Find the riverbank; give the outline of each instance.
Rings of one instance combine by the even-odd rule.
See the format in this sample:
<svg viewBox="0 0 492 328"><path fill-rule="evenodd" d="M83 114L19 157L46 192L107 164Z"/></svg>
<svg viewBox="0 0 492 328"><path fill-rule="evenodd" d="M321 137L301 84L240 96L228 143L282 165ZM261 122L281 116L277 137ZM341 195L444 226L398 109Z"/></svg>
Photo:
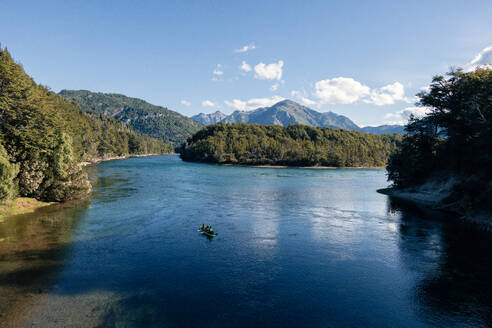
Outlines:
<svg viewBox="0 0 492 328"><path fill-rule="evenodd" d="M1 204L0 205L0 221L5 217L10 216L21 214L32 213L37 209L43 207L51 205L56 204L56 202L45 202L39 201L33 198L19 197L12 200L8 200Z"/></svg>
<svg viewBox="0 0 492 328"><path fill-rule="evenodd" d="M3 203L0 203L0 220L6 217L11 216L22 214L31 213L35 211L40 208L59 203L55 202L47 202L39 201L33 198L23 197L19 197L12 200L8 200ZM140 157L157 156L163 154L143 154L139 155L120 156L106 157L101 157L95 158L91 161L85 161L80 163L80 166L95 165L101 162L113 160L118 160L130 158L135 157Z"/></svg>
<svg viewBox="0 0 492 328"><path fill-rule="evenodd" d="M224 166L242 167L259 168L272 168L279 169L277 168L284 169L319 169L323 170L324 169L328 170L343 169L382 169L386 168L382 166L380 167L365 167L361 166L353 167L346 167L324 166L300 166L278 165L258 165L238 164L215 164L213 165Z"/></svg>
<svg viewBox="0 0 492 328"><path fill-rule="evenodd" d="M159 154L154 153L150 154L137 154L121 156L100 157L97 157L89 161L84 161L79 164L82 166L93 165L97 164L101 162L113 160L119 160L131 158L136 157L146 157L164 155L176 155L175 153L163 154Z"/></svg>
<svg viewBox="0 0 492 328"><path fill-rule="evenodd" d="M385 188L377 190L377 192L402 200L411 202L419 206L445 212L451 213L457 215L463 222L472 224L482 230L492 233L492 213L485 211L479 211L470 209L465 203L463 199L452 201L449 200L452 195L454 186L457 182L456 178L451 177L447 179L431 179L426 183L420 186L402 189L390 188Z"/></svg>

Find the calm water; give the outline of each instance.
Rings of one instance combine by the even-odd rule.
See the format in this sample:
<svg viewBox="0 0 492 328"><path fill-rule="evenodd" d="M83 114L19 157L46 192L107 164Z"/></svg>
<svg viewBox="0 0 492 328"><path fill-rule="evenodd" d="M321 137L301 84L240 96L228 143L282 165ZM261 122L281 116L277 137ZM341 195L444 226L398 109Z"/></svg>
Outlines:
<svg viewBox="0 0 492 328"><path fill-rule="evenodd" d="M434 213L425 213L376 193L376 189L387 186L384 170L327 170L226 167L181 162L175 155L107 162L90 169L96 187L91 202L79 202L42 210L35 214L6 219L0 223L0 320L5 326L156 327L362 327L476 327L492 325L492 243L489 237ZM196 228L203 223L213 225L219 236L210 240L198 233Z"/></svg>

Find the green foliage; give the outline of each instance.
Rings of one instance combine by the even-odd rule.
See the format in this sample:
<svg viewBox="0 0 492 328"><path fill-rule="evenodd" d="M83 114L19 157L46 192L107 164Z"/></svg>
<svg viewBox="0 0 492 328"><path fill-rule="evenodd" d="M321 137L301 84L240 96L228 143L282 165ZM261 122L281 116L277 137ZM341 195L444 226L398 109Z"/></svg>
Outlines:
<svg viewBox="0 0 492 328"><path fill-rule="evenodd" d="M78 104L85 112L101 115L107 118L113 118L118 121L123 122L139 133L168 142L176 146L182 143L193 133L199 130L203 125L193 120L178 113L163 107L152 105L140 99L127 97L120 94L114 94L96 93L84 90L62 90L59 94L63 97Z"/></svg>
<svg viewBox="0 0 492 328"><path fill-rule="evenodd" d="M492 172L492 69L480 68L471 72L464 72L459 70L448 73L448 77L438 76L434 77L430 90L419 94L420 105L430 108L430 113L424 118L411 120L406 128L409 133L403 141L401 149L391 157L388 167L388 176L395 186L402 188L420 184L438 171L461 176L477 176L482 177L482 188L487 188Z"/></svg>
<svg viewBox="0 0 492 328"><path fill-rule="evenodd" d="M15 63L8 51L0 48L0 137L8 155L0 154L2 164L2 175L1 188L6 190L1 195L11 195L13 190L18 189L19 196L34 197L41 200L54 201L61 201L84 196L89 192L90 188L86 175L78 164L82 161L90 161L96 158L136 154L172 152L172 146L151 138L138 135L122 123L96 115L86 113L73 103L37 84L26 74L21 66ZM18 171L13 182L14 186L10 186L12 173Z"/></svg>
<svg viewBox="0 0 492 328"><path fill-rule="evenodd" d="M424 118L411 120L406 128L409 133L404 139L401 149L392 156L387 167L389 180L393 182L395 187L402 188L417 186L434 177L451 176L455 181L451 194L445 201L449 204L453 204L460 211L486 211L492 209L492 69L480 68L471 72L455 71L448 73L448 77L438 76L434 78L429 91L419 94L421 106L430 107L430 114Z"/></svg>
<svg viewBox="0 0 492 328"><path fill-rule="evenodd" d="M9 157L5 149L0 142L0 201L3 201L12 197L15 193L15 185L14 180L17 175L19 171L19 167L9 161Z"/></svg>
<svg viewBox="0 0 492 328"><path fill-rule="evenodd" d="M377 167L386 165L389 155L397 149L402 136L394 135L373 135L338 129L318 128L302 125L292 125L285 127L274 125L265 125L238 123L229 124L220 123L208 126L194 134L182 146L181 156L184 160L217 163L223 163L257 165L324 166L345 167Z"/></svg>

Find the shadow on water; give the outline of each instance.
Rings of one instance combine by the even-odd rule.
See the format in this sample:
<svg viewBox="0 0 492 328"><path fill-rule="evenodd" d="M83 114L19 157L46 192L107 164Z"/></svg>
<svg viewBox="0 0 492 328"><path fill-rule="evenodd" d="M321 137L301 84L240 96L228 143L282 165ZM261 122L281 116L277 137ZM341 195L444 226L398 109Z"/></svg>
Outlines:
<svg viewBox="0 0 492 328"><path fill-rule="evenodd" d="M399 246L402 264L418 276L413 294L419 315L423 317L430 322L438 325L443 315L451 319L450 325L457 325L462 326L466 322L472 327L488 325L492 322L492 258L491 254L492 240L491 235L461 221L457 218L438 212L425 210L397 200L390 199L389 212L400 212L401 216L399 228Z"/></svg>
<svg viewBox="0 0 492 328"><path fill-rule="evenodd" d="M89 206L88 201L78 201L40 209L33 213L6 218L0 225L0 317L3 322L14 322L21 317L38 295L48 292L63 268L66 255L71 241L72 235L78 224L82 214Z"/></svg>

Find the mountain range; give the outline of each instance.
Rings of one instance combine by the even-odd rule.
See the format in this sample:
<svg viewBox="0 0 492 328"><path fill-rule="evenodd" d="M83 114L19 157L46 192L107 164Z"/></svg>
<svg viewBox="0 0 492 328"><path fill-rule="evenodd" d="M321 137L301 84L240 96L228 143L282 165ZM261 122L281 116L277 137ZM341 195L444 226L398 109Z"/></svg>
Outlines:
<svg viewBox="0 0 492 328"><path fill-rule="evenodd" d="M79 105L83 110L87 112L101 115L107 118L113 118L126 124L141 134L150 136L178 146L183 142L191 135L203 127L203 125L196 121L179 113L160 106L153 105L141 99L128 97L124 95L111 93L98 93L85 90L62 90L59 94L63 97Z"/></svg>
<svg viewBox="0 0 492 328"><path fill-rule="evenodd" d="M201 113L192 117L192 119L205 125L214 124L220 122L234 123L241 122L252 124L275 125L287 126L293 124L300 124L318 127L341 128L341 129L361 131L365 133L380 134L392 133L404 134L404 127L399 125L384 125L373 127L360 127L347 117L331 112L322 113L301 105L291 100L283 100L270 107L264 107L249 111L235 111L231 114L227 115L219 111L209 114Z"/></svg>

